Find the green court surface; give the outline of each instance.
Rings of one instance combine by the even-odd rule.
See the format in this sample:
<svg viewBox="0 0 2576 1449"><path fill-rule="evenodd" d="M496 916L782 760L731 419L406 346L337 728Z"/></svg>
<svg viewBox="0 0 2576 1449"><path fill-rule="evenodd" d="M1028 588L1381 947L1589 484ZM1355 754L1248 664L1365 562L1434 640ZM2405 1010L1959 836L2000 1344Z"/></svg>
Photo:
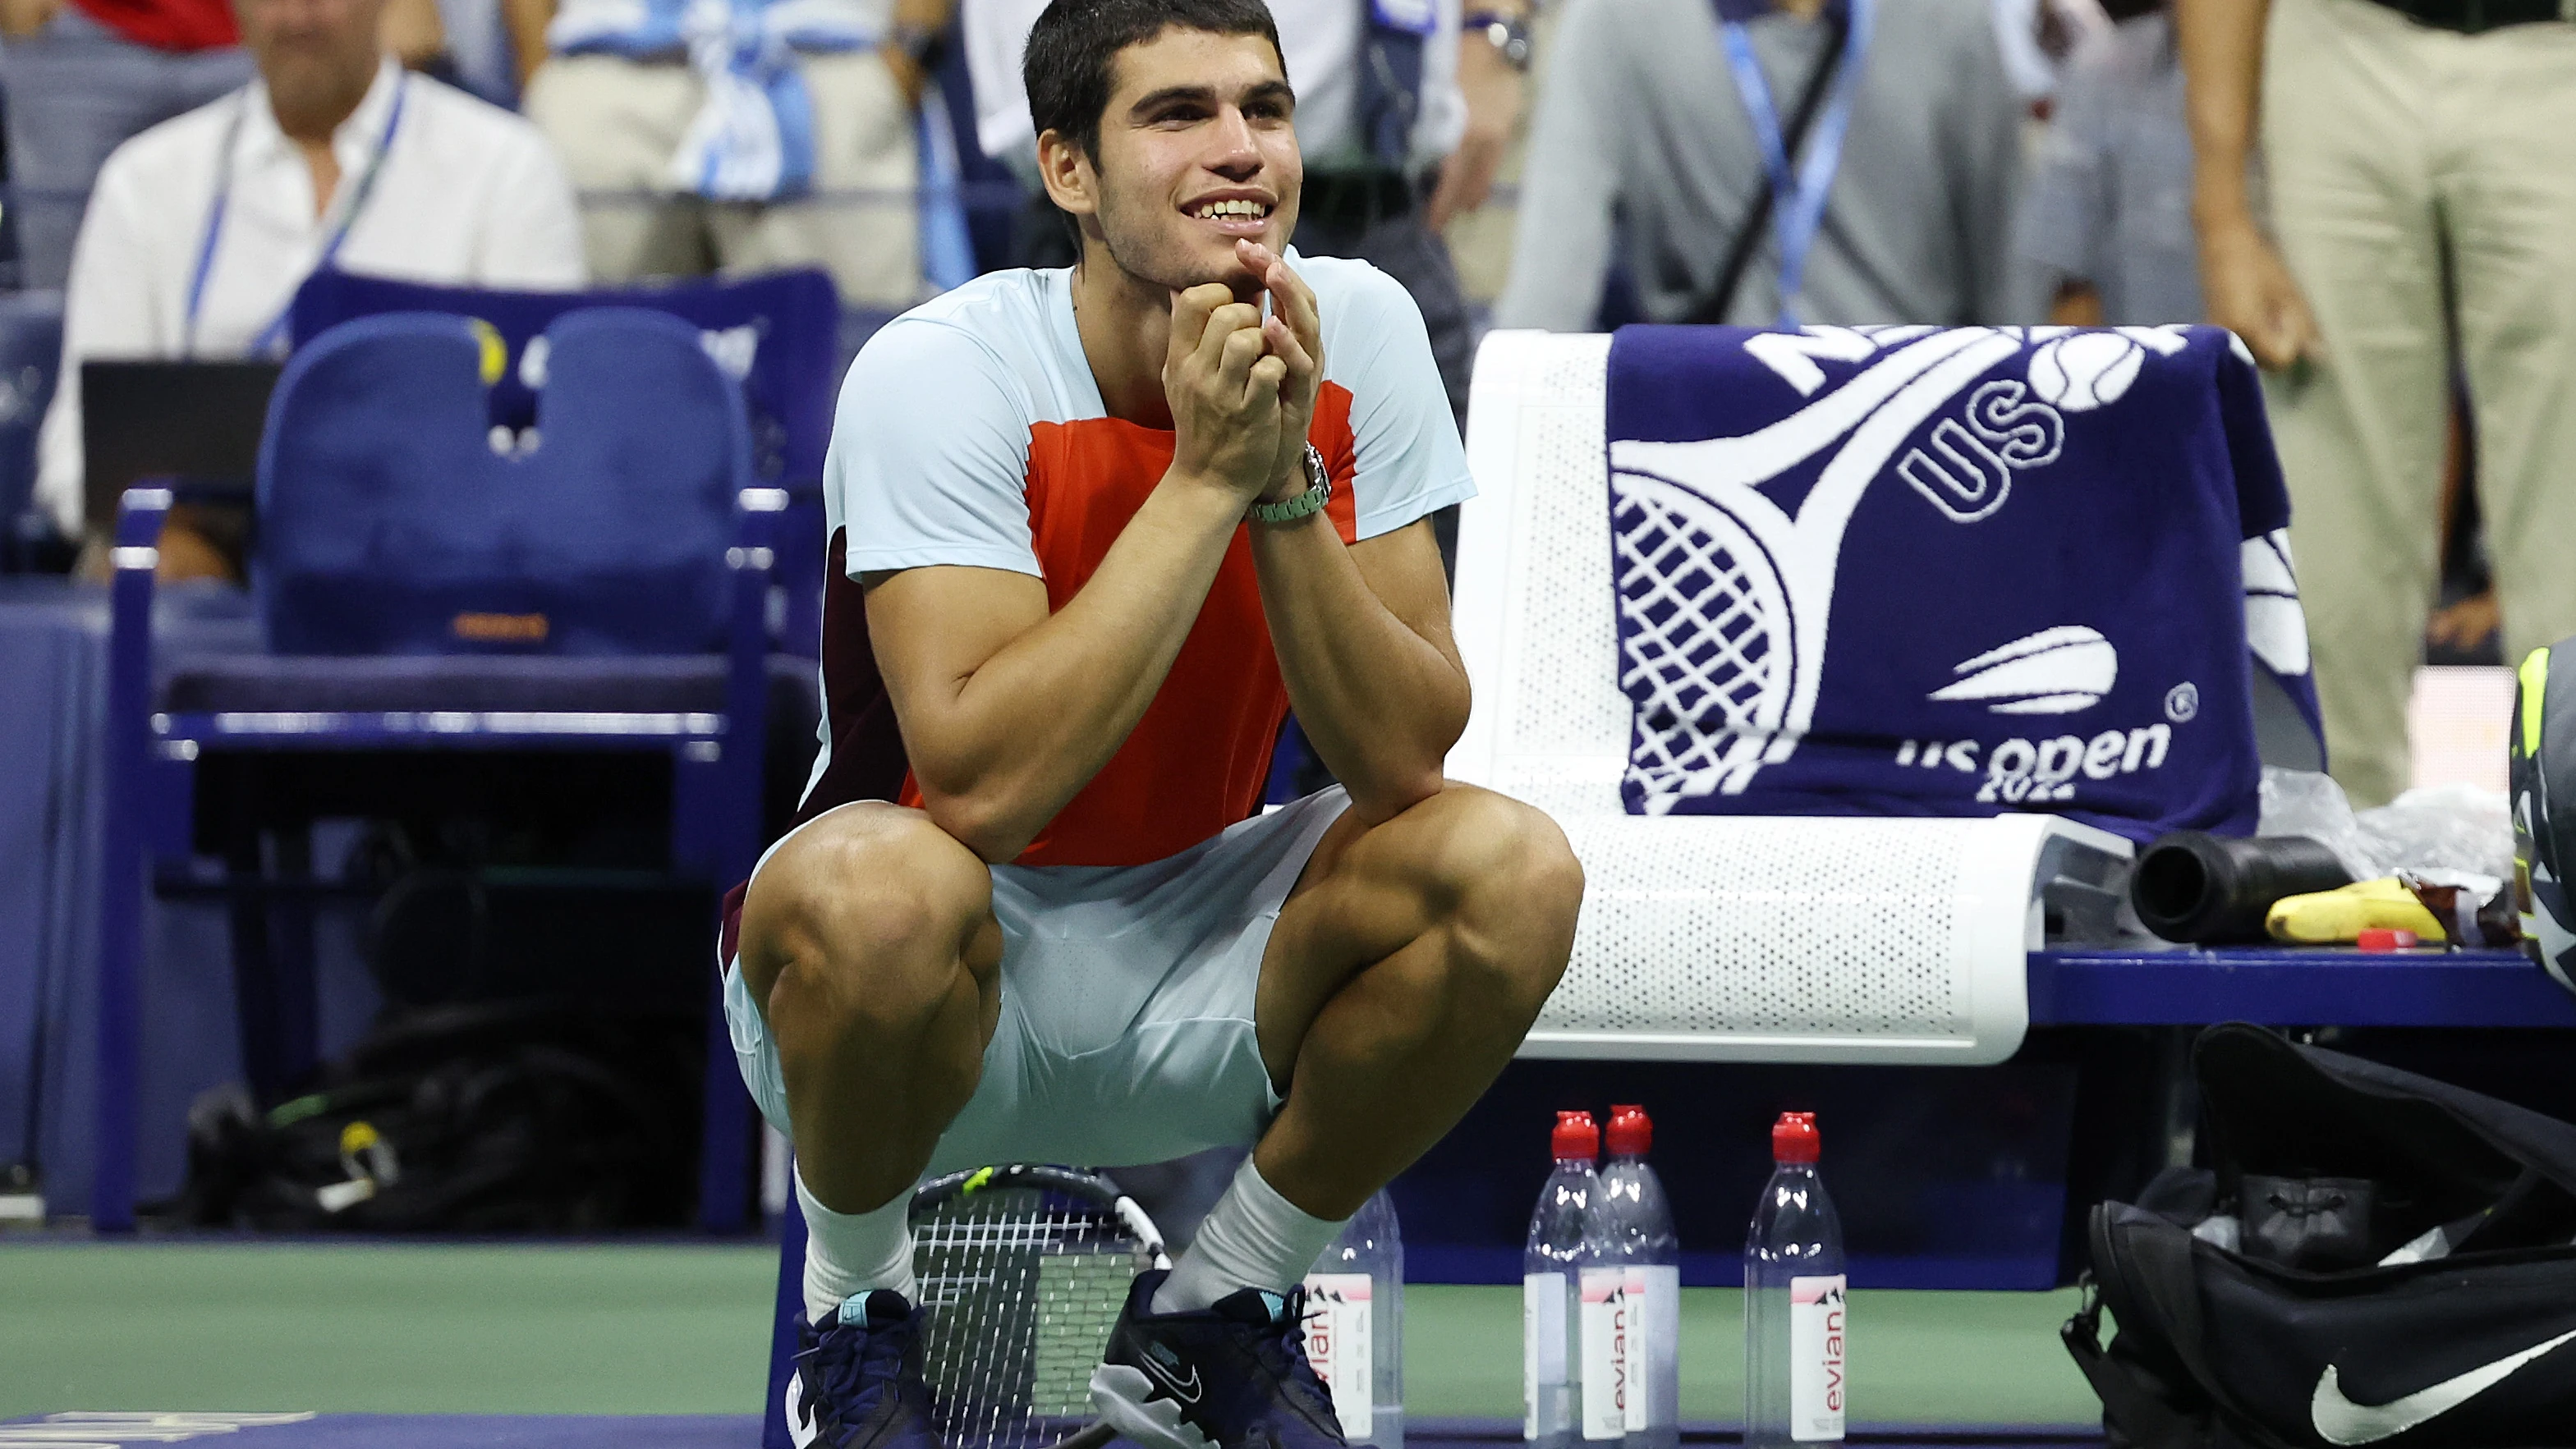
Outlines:
<svg viewBox="0 0 2576 1449"><path fill-rule="evenodd" d="M775 1255L768 1247L139 1243L0 1242L0 1419L71 1409L303 1410L378 1413L716 1414L756 1412L765 1363ZM2068 1424L2098 1420L2099 1409L2056 1340L2072 1294L1857 1292L1852 1305L1852 1416L1860 1422ZM1415 1285L1406 1292L1406 1400L1412 1415L1517 1417L1520 1407L1519 1289ZM1733 1421L1740 1415L1740 1294L1712 1289L1685 1293L1682 1413L1686 1420Z"/></svg>

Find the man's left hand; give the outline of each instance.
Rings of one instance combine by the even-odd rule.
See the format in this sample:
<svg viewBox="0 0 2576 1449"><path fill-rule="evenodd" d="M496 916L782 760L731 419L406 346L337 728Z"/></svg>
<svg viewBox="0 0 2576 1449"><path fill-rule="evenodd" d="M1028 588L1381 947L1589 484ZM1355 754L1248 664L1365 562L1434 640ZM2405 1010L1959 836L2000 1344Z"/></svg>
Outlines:
<svg viewBox="0 0 2576 1449"><path fill-rule="evenodd" d="M1302 464L1322 379L1323 361L1319 309L1314 293L1277 253L1257 242L1242 240L1237 243L1237 257L1269 295L1272 313L1263 325L1267 351L1285 362L1288 371L1280 387L1281 427L1274 485L1262 495L1261 502L1273 503L1295 498L1309 487Z"/></svg>

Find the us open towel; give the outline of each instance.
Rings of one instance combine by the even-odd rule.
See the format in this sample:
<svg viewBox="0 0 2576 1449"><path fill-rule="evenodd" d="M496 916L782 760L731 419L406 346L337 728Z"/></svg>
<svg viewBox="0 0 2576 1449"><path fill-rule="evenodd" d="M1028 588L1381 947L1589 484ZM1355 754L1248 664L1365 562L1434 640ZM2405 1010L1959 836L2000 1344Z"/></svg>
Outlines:
<svg viewBox="0 0 2576 1449"><path fill-rule="evenodd" d="M1628 328L1610 349L1606 417L1621 686L1634 715L1623 794L1630 813L1956 815L2045 810L2143 839L2176 827L2250 834L2258 814L2253 672L2271 673L2312 733L2318 716L2286 533L2289 508L2250 359L2221 328Z"/></svg>

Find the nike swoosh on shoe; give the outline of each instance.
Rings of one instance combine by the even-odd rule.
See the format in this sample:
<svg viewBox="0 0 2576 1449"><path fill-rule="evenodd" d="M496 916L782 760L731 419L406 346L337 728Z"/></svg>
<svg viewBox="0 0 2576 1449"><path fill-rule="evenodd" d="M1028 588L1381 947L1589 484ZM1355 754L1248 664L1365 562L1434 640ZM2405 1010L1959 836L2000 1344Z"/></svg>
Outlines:
<svg viewBox="0 0 2576 1449"><path fill-rule="evenodd" d="M814 1443L819 1433L811 1408L805 1403L801 1371L789 1374L784 1395L784 1415L793 1445L798 1449L806 1449Z"/></svg>
<svg viewBox="0 0 2576 1449"><path fill-rule="evenodd" d="M1149 1352L1141 1357L1149 1374L1162 1389L1181 1402L1193 1405L1198 1403L1202 1394L1202 1383L1197 1365L1191 1365L1186 1383L1177 1378Z"/></svg>

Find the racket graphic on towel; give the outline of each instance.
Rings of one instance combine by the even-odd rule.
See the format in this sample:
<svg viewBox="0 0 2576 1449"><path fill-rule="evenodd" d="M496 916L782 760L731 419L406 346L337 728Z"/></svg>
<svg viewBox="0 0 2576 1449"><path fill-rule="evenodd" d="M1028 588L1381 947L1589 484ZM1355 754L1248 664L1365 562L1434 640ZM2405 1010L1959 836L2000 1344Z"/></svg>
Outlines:
<svg viewBox="0 0 2576 1449"><path fill-rule="evenodd" d="M1743 791L1762 765L1786 759L1812 722L1844 533L1862 496L1918 427L2024 343L2018 331L1962 327L1908 340L1798 411L1746 436L1686 442L1609 441L1614 559L1621 619L1620 685L1638 704L1639 726L1627 771L1651 815L1666 813L1685 798ZM1787 510L1757 489L1832 450L1804 500ZM1795 344L1795 334L1763 333L1747 344L1778 338ZM1812 393L1824 378L1810 363L1813 382L1793 385Z"/></svg>
<svg viewBox="0 0 2576 1449"><path fill-rule="evenodd" d="M926 1309L925 1368L941 1441L954 1449L1097 1449L1114 1437L1109 1425L1093 1421L1089 1382L1136 1274L1168 1264L1160 1231L1138 1205L1106 1177L1058 1166L1009 1165L949 1174L918 1188L910 1211L922 1305Z"/></svg>

